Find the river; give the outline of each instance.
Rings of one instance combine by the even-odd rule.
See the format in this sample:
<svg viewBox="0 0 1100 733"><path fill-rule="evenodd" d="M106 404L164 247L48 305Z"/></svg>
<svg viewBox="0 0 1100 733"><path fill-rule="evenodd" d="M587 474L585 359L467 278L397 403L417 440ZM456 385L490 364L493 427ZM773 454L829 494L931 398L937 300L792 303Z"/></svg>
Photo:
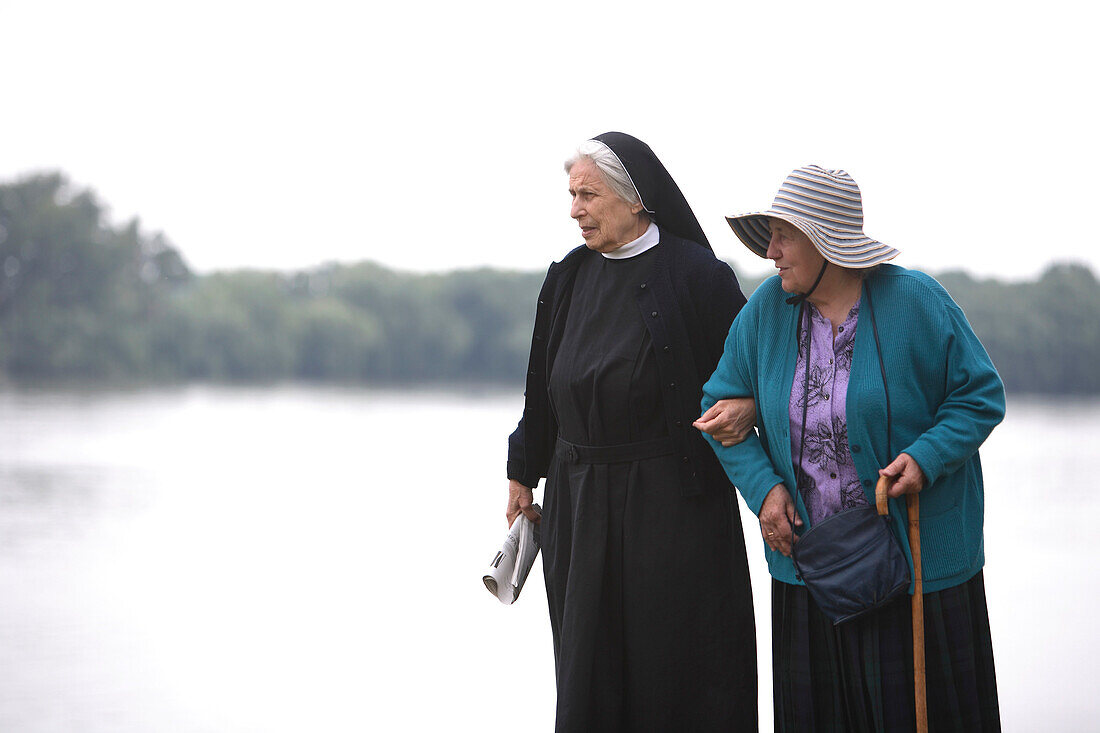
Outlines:
<svg viewBox="0 0 1100 733"><path fill-rule="evenodd" d="M550 731L553 719L553 656L539 564L517 604L505 608L481 586L480 575L503 539L505 439L521 409L519 390L390 391L301 387L242 388L195 386L131 391L0 390L0 730L24 733L186 731ZM1008 417L982 449L986 480L986 578L1005 731L1088 730L1100 716L1096 666L1100 641L1090 622L1100 583L1085 532L1100 504L1092 484L1100 439L1100 400L1010 399ZM760 640L762 730L771 730L768 584L754 518L744 508Z"/></svg>

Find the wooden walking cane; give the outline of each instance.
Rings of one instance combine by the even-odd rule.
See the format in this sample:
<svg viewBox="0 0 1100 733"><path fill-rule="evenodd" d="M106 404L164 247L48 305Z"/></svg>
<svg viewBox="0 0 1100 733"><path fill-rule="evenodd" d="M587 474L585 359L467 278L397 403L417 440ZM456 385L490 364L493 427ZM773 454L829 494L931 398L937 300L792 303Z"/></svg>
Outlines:
<svg viewBox="0 0 1100 733"><path fill-rule="evenodd" d="M923 603L923 590L920 541L919 493L907 494L908 533L914 571L914 591L911 602L912 612L913 650L916 728L918 733L928 733L925 667L925 653ZM876 502L878 514L885 516L889 514L887 491L894 480L886 476L881 476L876 487Z"/></svg>

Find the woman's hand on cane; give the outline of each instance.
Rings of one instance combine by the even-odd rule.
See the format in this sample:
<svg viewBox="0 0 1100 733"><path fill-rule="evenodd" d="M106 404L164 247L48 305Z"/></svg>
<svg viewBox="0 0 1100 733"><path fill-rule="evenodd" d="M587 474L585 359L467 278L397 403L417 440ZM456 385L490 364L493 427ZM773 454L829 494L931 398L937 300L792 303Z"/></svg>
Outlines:
<svg viewBox="0 0 1100 733"><path fill-rule="evenodd" d="M888 465L880 470L879 475L887 477L893 481L887 492L889 497L898 498L906 494L914 494L919 492L923 489L926 479L922 470L915 460L908 453L901 453Z"/></svg>

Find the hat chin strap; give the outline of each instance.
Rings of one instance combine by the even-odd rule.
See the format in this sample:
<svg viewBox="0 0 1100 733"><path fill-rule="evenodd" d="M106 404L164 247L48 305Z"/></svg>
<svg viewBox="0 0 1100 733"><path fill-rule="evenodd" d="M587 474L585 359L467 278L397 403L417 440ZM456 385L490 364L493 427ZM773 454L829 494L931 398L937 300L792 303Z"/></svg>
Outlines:
<svg viewBox="0 0 1100 733"><path fill-rule="evenodd" d="M803 294L796 294L787 298L786 301L787 304L799 304L806 300L815 290L818 286L824 274L829 263L828 260L825 260L819 273L815 281L809 290Z"/></svg>

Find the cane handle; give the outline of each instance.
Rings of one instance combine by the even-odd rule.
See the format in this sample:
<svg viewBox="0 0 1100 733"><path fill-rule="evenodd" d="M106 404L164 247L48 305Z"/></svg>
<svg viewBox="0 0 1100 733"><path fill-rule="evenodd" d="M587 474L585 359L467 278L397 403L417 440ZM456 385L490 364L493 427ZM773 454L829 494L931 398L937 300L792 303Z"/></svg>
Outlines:
<svg viewBox="0 0 1100 733"><path fill-rule="evenodd" d="M889 514L888 497L887 492L890 487L897 479L893 478L883 475L881 475L877 483L876 490L876 501L877 511L879 515L885 516Z"/></svg>

